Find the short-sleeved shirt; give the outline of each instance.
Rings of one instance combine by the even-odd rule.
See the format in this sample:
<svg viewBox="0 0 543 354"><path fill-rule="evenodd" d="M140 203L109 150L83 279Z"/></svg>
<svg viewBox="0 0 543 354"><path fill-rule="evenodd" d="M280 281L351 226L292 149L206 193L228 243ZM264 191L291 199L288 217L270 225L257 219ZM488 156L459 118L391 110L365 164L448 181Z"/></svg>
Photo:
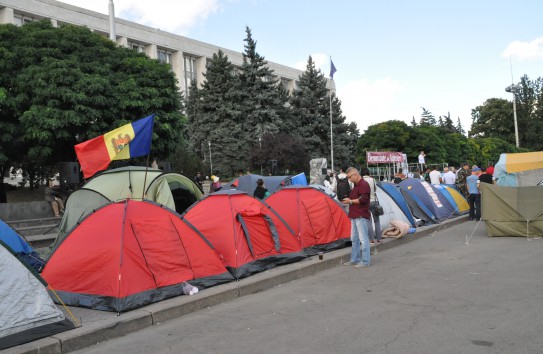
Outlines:
<svg viewBox="0 0 543 354"><path fill-rule="evenodd" d="M483 183L493 184L493 179L492 175L491 175L487 173L482 173L484 174L479 175L479 180L482 184Z"/></svg>
<svg viewBox="0 0 543 354"><path fill-rule="evenodd" d="M438 185L440 184L440 180L441 174L436 170L434 170L429 173L429 175L431 184Z"/></svg>
<svg viewBox="0 0 543 354"><path fill-rule="evenodd" d="M486 173L492 176L494 172L494 167L492 166L488 167L487 166Z"/></svg>
<svg viewBox="0 0 543 354"><path fill-rule="evenodd" d="M419 154L418 158L419 164L425 164L425 155L421 154Z"/></svg>
<svg viewBox="0 0 543 354"><path fill-rule="evenodd" d="M442 180L444 184L455 184L456 180L456 176L454 172L450 171L447 172L442 175Z"/></svg>
<svg viewBox="0 0 543 354"><path fill-rule="evenodd" d="M360 202L360 204L354 204L350 205L348 215L350 219L361 218L370 219L370 213L369 209L370 201L370 196L371 190L369 184L362 178L356 183L355 183L350 193L349 198L353 200L357 198Z"/></svg>
<svg viewBox="0 0 543 354"><path fill-rule="evenodd" d="M478 188L479 182L479 178L477 175L473 175L473 174L466 178L466 182L468 189L469 194L479 194L479 190Z"/></svg>

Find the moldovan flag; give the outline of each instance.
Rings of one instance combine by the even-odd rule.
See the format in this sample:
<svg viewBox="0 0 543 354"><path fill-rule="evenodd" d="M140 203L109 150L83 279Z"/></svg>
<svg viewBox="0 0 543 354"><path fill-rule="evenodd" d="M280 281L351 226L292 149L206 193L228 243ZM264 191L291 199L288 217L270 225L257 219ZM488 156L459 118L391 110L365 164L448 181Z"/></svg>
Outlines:
<svg viewBox="0 0 543 354"><path fill-rule="evenodd" d="M96 138L86 141L75 146L75 151L83 172L84 178L89 178L98 172L106 169L111 161L127 159L148 155L150 151L154 120L154 114L147 117L125 125Z"/></svg>

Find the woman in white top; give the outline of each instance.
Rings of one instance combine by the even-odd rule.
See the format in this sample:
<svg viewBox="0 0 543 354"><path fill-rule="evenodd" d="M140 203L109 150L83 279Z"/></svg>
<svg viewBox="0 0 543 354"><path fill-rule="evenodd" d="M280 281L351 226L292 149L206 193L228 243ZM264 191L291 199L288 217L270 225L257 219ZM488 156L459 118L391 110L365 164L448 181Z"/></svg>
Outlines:
<svg viewBox="0 0 543 354"><path fill-rule="evenodd" d="M375 179L370 176L368 168L362 168L360 172L363 178L369 185L371 190L370 195L370 211L372 215L374 223L372 228L370 224L368 224L368 233L369 239L371 244L377 243L381 243L381 237L382 239L381 231L379 215L376 214L375 208L378 203L376 192L377 188Z"/></svg>

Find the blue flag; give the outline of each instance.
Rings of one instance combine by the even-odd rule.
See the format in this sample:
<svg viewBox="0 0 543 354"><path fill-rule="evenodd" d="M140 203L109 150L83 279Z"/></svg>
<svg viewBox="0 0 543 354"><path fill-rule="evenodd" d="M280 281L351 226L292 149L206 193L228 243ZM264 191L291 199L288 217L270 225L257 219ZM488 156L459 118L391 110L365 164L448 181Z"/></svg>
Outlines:
<svg viewBox="0 0 543 354"><path fill-rule="evenodd" d="M337 71L337 70L332 60L330 59L331 64L330 73L330 78L334 79L333 78L334 73Z"/></svg>

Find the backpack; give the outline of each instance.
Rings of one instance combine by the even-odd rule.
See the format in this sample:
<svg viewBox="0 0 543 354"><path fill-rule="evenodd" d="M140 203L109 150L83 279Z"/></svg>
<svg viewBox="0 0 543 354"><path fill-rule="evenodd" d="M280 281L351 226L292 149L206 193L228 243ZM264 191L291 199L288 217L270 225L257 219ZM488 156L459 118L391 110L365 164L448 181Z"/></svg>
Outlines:
<svg viewBox="0 0 543 354"><path fill-rule="evenodd" d="M348 198L351 190L348 178L342 178L336 177L337 181L337 196L340 201L344 199L344 198Z"/></svg>

